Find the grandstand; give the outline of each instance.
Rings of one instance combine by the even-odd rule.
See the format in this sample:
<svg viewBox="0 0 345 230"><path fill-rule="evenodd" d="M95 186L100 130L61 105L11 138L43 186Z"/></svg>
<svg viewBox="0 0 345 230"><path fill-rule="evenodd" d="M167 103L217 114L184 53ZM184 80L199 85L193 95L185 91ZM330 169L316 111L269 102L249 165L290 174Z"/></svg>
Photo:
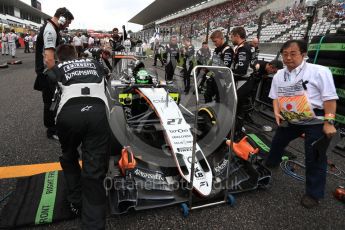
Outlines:
<svg viewBox="0 0 345 230"><path fill-rule="evenodd" d="M176 35L180 38L187 37L191 38L195 46L200 46L201 42L207 39L208 35L215 30L221 30L226 35L234 26L244 26L247 31L247 39L250 40L258 35L259 16L263 11L262 29L260 35L260 43L282 43L289 39L300 39L304 37L306 32L308 23L305 14L305 0L292 1L282 0L219 0L197 1L180 1L188 3L184 3L178 8L165 11L163 7L171 7L162 0L157 0L130 20L130 22L136 23L144 25L144 29L133 35L147 41L155 34L159 33L160 38L163 42L167 42L172 34ZM345 5L344 0L324 0L319 2L316 15L315 20L311 29L311 36L325 34L338 28L345 23ZM150 12L157 11L158 7L162 13L157 15L153 15L147 20L139 20ZM172 5L180 5L180 2Z"/></svg>

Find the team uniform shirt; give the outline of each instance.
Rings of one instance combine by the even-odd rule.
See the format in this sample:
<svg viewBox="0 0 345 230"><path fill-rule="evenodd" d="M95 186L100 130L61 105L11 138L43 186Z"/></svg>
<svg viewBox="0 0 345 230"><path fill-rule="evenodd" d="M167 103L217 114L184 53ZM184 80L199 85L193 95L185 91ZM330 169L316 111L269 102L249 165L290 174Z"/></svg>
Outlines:
<svg viewBox="0 0 345 230"><path fill-rule="evenodd" d="M60 42L60 35L58 32L59 30L57 26L49 19L43 27L41 27L40 31L36 38L37 38L36 43L36 50L35 54L36 58L35 57L36 73L38 74L43 73L44 70L46 66L45 67L44 58L44 50L47 49L55 49L58 45Z"/></svg>
<svg viewBox="0 0 345 230"><path fill-rule="evenodd" d="M250 46L245 42L244 42L236 47L235 46L234 53L233 67L232 69L235 77L235 81L242 80L244 80L241 78L248 78L253 71L249 68L251 60L252 55Z"/></svg>
<svg viewBox="0 0 345 230"><path fill-rule="evenodd" d="M209 48L205 49L201 48L197 51L196 57L197 55L197 62L201 64L202 65L207 65L209 60L211 56L211 52Z"/></svg>
<svg viewBox="0 0 345 230"><path fill-rule="evenodd" d="M18 38L18 36L14 33L10 32L7 36L7 39L8 43L15 43L15 42Z"/></svg>
<svg viewBox="0 0 345 230"><path fill-rule="evenodd" d="M57 114L58 115L65 103L74 98L78 98L83 97L87 98L89 97L98 98L102 100L107 106L108 104L105 94L105 86L104 79L105 75L103 69L98 62L92 59L76 59L69 61L62 62L55 66L52 71L54 72L55 78L53 81L57 82L62 92Z"/></svg>
<svg viewBox="0 0 345 230"><path fill-rule="evenodd" d="M110 73L112 70L111 64L110 64L109 60L104 59L101 57L102 51L102 49L100 48L94 47L96 48L89 48L84 51L84 54L87 55L88 58L92 58L100 63L104 68L106 74Z"/></svg>
<svg viewBox="0 0 345 230"><path fill-rule="evenodd" d="M195 52L195 49L193 45L190 45L190 46L186 48L184 54L183 53L184 60L184 64L186 69L188 70L193 64L192 60L194 56Z"/></svg>
<svg viewBox="0 0 345 230"><path fill-rule="evenodd" d="M157 54L161 54L164 49L164 45L163 47L160 43L155 43L153 47L154 54L156 55Z"/></svg>
<svg viewBox="0 0 345 230"><path fill-rule="evenodd" d="M250 46L251 50L251 58L250 65L253 69L255 64L258 61L259 51L258 47Z"/></svg>
<svg viewBox="0 0 345 230"><path fill-rule="evenodd" d="M2 33L1 36L1 41L3 42L7 42L7 37L6 33Z"/></svg>
<svg viewBox="0 0 345 230"><path fill-rule="evenodd" d="M266 66L269 62L261 60L258 61L254 63L255 71L257 72L258 76L263 76L268 74L266 70ZM256 66L259 65L259 66L257 69Z"/></svg>
<svg viewBox="0 0 345 230"><path fill-rule="evenodd" d="M51 22L48 22L45 28L43 35L44 45L44 49L54 49L55 51L56 46L59 44L57 31L54 26L53 26Z"/></svg>
<svg viewBox="0 0 345 230"><path fill-rule="evenodd" d="M216 47L213 53L212 58L212 65L215 66L225 66L229 68L230 68L232 64L233 58L234 53L231 47L226 43L225 42L222 46L218 47Z"/></svg>
<svg viewBox="0 0 345 230"><path fill-rule="evenodd" d="M270 98L278 100L279 107L283 115L289 122L297 124L318 124L322 123L322 118L315 116L314 111L315 109L320 110L324 109L323 105L324 101L333 100L337 100L338 98L334 84L333 77L330 70L326 67L318 65L307 63L303 61L302 64L290 72L286 68L279 70L273 78L269 96Z"/></svg>
<svg viewBox="0 0 345 230"><path fill-rule="evenodd" d="M178 47L178 45L175 45L167 44L165 50L166 61L167 63L171 62L175 64L176 64L179 59L180 55L180 51Z"/></svg>

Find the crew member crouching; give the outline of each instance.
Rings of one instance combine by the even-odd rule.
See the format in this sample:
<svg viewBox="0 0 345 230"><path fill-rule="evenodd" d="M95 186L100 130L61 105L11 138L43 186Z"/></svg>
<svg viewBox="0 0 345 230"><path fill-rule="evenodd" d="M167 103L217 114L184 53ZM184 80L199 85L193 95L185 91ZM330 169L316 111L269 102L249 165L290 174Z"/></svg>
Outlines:
<svg viewBox="0 0 345 230"><path fill-rule="evenodd" d="M98 62L92 59L77 59L77 54L75 48L69 44L63 44L57 48L57 55L59 62L52 70L49 74L50 79L58 85L61 90L61 98L57 111L56 124L58 137L61 144L62 154L60 158L60 163L63 170L68 190L68 194L67 198L71 205L71 209L74 213L79 214L81 208L82 225L82 229L105 229L106 201L106 195L103 183L105 177L107 165L107 149L109 138L109 130L107 118L108 109L108 105L105 93L104 71ZM79 164L79 156L78 148L81 144L82 156L82 169Z"/></svg>
<svg viewBox="0 0 345 230"><path fill-rule="evenodd" d="M97 48L89 48L85 50L84 49L83 56L86 58L92 58L99 62L103 67L105 72L107 75L111 73L112 71L112 67L109 61L109 59L111 55L110 51L95 47Z"/></svg>

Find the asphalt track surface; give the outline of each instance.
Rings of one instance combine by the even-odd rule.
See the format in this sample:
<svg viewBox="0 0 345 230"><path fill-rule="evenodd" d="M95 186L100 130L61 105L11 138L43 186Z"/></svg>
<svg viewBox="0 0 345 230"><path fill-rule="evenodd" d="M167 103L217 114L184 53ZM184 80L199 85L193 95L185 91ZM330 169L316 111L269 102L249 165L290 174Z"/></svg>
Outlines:
<svg viewBox="0 0 345 230"><path fill-rule="evenodd" d="M273 181L271 189L248 192L236 195L236 204L232 207L226 204L191 211L189 218L184 218L178 205L116 216L107 218L107 229L250 229L345 229L345 205L334 199L332 193L337 186L345 183L345 181L328 174L327 181L326 194L325 198L317 208L310 210L303 208L300 204L300 199L304 192L304 184L286 176L279 168L273 171ZM0 166L16 165L53 162L57 162L60 151L59 143L46 138L42 117L43 105L40 92L32 90L35 77L34 70L34 54L24 54L21 48L17 52L18 59L22 60L24 64L12 66L6 69L0 69L0 155ZM80 219L76 219L33 228L21 228L24 229L79 229ZM15 188L15 179L2 179L0 183L0 199ZM297 160L303 161L303 141L299 139L290 144L290 150L298 156ZM331 152L327 156L338 166L345 169L345 159ZM258 117L254 117L258 123L267 124L267 121ZM0 63L7 61L9 56L0 56ZM148 59L146 63L151 66L153 60ZM8 199L0 204L1 210ZM158 70L159 75L164 76L162 71ZM272 132L267 134L272 137Z"/></svg>

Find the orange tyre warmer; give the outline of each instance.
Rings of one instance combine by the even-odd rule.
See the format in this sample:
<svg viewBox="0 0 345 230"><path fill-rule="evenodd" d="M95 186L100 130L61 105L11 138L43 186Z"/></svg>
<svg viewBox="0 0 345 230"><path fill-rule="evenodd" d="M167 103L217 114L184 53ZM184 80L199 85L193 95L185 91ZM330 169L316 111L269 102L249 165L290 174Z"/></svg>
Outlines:
<svg viewBox="0 0 345 230"><path fill-rule="evenodd" d="M127 174L126 173L126 170L130 169L134 169L136 166L136 161L134 157L134 155L131 150L130 147L126 147L122 149L121 155L122 155L118 163L120 169L123 175Z"/></svg>
<svg viewBox="0 0 345 230"><path fill-rule="evenodd" d="M256 154L259 152L259 148L255 148L255 149L251 146L247 139L248 137L246 136L242 138L240 142L236 143L234 141L233 145L233 149L236 155L241 158L245 160L249 160L248 159L251 154ZM231 142L232 141L228 140L226 142L230 147Z"/></svg>

